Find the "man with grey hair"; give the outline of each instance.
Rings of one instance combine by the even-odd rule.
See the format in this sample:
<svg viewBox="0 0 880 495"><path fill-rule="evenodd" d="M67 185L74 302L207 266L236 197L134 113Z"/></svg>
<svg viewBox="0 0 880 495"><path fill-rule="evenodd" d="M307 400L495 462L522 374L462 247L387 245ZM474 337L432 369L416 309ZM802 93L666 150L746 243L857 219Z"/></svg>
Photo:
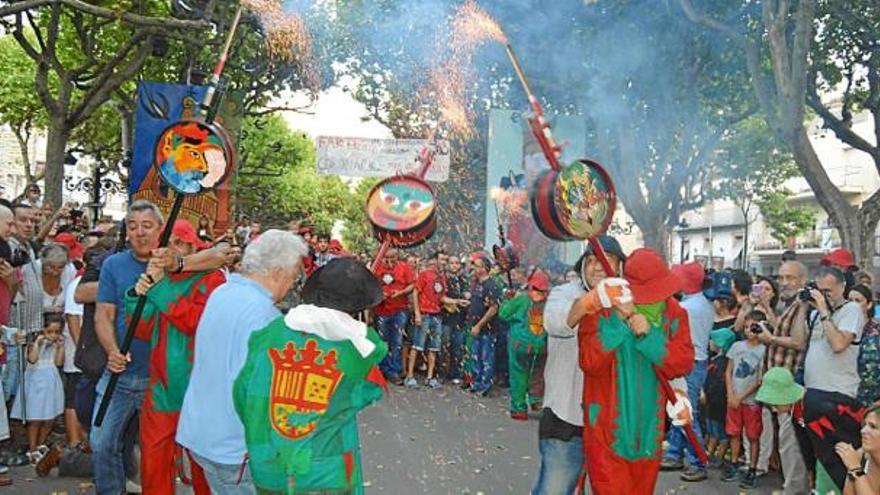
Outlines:
<svg viewBox="0 0 880 495"><path fill-rule="evenodd" d="M805 288L808 277L807 267L801 261L789 260L782 263L779 269L778 276L781 303L784 307L776 327L768 326L767 330L758 334L758 338L766 347L764 370L768 370L774 367L783 367L789 370L799 383L803 384L803 357L807 339L807 304L798 300L798 293ZM776 413L778 442L784 480L783 490L785 494L809 493L809 482L800 447L797 440L791 411ZM764 407L762 411L762 422L764 426L762 432L760 454L757 466L759 471L767 470L772 449L774 431L771 408Z"/></svg>
<svg viewBox="0 0 880 495"><path fill-rule="evenodd" d="M98 339L107 356L106 370L96 386L96 403L100 403L111 374L119 374L117 385L101 426L93 428L90 433L90 445L93 451L94 476L97 494L117 494L125 492L126 480L123 459L123 435L131 421L136 421L148 382L148 371L150 344L146 341L134 339L128 353L122 354L119 348L126 332L125 303L126 293L135 285L151 259L166 257L165 268L174 273L189 270L205 270L222 266L224 257L220 252L208 252L199 259L184 259L166 248L157 249L164 222L161 212L156 204L139 199L130 205L125 224L129 248L105 258L101 264L96 297L95 328ZM82 302L90 302L90 297L83 297Z"/></svg>
<svg viewBox="0 0 880 495"><path fill-rule="evenodd" d="M845 298L846 280L844 272L836 267L821 267L815 275L816 287L809 290L810 298L806 303L811 307L807 317L809 333L804 370L806 393L804 397L804 419L817 464L816 489L819 494L834 490L841 492L849 473L835 451L836 444L841 442L860 447L860 405L855 401L860 380L857 368L860 341L865 321L864 314L859 305ZM832 483L822 483L830 477Z"/></svg>
<svg viewBox="0 0 880 495"><path fill-rule="evenodd" d="M234 408L232 392L233 383L247 357L249 336L282 315L275 306L299 277L308 248L300 237L285 231L269 230L247 245L241 264L241 272L230 275L226 283L217 288L209 298L196 332L194 362L189 384L183 402L176 439L192 456L204 471L212 494L256 494L249 472L245 467L247 457L244 428Z"/></svg>

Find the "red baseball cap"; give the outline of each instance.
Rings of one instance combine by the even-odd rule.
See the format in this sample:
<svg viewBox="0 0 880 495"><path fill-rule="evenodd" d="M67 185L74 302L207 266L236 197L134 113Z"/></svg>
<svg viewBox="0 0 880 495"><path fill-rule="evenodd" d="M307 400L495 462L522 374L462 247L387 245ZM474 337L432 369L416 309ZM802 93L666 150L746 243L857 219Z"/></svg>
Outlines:
<svg viewBox="0 0 880 495"><path fill-rule="evenodd" d="M687 295L698 293L702 291L705 274L703 269L698 262L689 262L691 263L672 265L671 272L678 277L681 282L682 289Z"/></svg>
<svg viewBox="0 0 880 495"><path fill-rule="evenodd" d="M193 226L189 221L182 219L175 220L171 233L184 242L193 246L198 250L205 249L212 246L209 242L204 241L199 238Z"/></svg>
<svg viewBox="0 0 880 495"><path fill-rule="evenodd" d="M630 284L634 304L638 305L655 303L664 301L673 295L681 289L681 282L678 277L671 272L666 263L659 253L649 248L638 248L630 254L624 267L624 276Z"/></svg>
<svg viewBox="0 0 880 495"><path fill-rule="evenodd" d="M529 278L528 282L529 296L533 301L538 302L544 300L546 297L546 293L549 289L550 285L550 281L548 275L544 272L540 270L536 270Z"/></svg>
<svg viewBox="0 0 880 495"><path fill-rule="evenodd" d="M825 266L832 266L844 269L845 270L856 265L853 254L847 249L843 248L838 248L831 251L820 260L820 265Z"/></svg>
<svg viewBox="0 0 880 495"><path fill-rule="evenodd" d="M72 260L81 259L84 253L85 249L83 245L77 241L74 235L68 232L64 232L55 236L54 242L66 246L69 252L69 258Z"/></svg>

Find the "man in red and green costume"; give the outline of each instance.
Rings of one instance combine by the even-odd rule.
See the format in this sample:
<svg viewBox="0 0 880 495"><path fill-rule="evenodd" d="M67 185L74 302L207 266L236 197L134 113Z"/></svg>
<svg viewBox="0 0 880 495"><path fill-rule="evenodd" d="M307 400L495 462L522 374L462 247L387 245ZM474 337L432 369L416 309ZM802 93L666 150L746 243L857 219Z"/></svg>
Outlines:
<svg viewBox="0 0 880 495"><path fill-rule="evenodd" d="M268 327L253 334L249 340L247 361L235 381L233 395L236 412L244 425L250 469L257 492L261 494L359 494L364 493L356 415L359 411L381 397L386 382L377 365L389 349L376 332L351 316L380 303L383 298L382 289L371 273L353 258L337 258L317 270L308 280L303 289L303 304L292 309L285 317L274 320Z"/></svg>
<svg viewBox="0 0 880 495"><path fill-rule="evenodd" d="M632 302L617 298L612 307L588 314L581 320L579 332L580 363L584 373L584 451L592 492L597 495L613 494L646 495L653 494L659 468L666 413L666 402L655 367L669 379L686 375L693 366L694 356L686 313L672 296L680 288L680 282L670 271L662 258L651 249L639 248L631 254L624 267L624 275L632 295Z"/></svg>
<svg viewBox="0 0 880 495"><path fill-rule="evenodd" d="M174 443L182 403L192 369L195 331L209 295L226 280L224 273L218 270L202 272L182 272L182 266L166 276L163 262L158 258L153 258L135 287L135 294L130 293L126 300L127 318L133 312L137 302L136 294L146 294L147 302L135 335L138 339L150 342L150 355L148 384L140 414L141 474L143 493L174 493L176 477L182 466L181 449ZM173 227L169 248L182 258L208 246L198 238L194 228L185 220L178 220ZM197 495L210 493L204 474L195 462L190 462L193 488Z"/></svg>
<svg viewBox="0 0 880 495"><path fill-rule="evenodd" d="M509 323L508 352L510 395L510 415L513 420L528 420L527 405L540 405L543 394L543 375L547 337L543 323L544 304L549 290L549 278L543 271L537 270L529 278L526 292L521 293L502 303L499 308L499 319ZM535 377L540 385L530 389L530 384L535 383Z"/></svg>

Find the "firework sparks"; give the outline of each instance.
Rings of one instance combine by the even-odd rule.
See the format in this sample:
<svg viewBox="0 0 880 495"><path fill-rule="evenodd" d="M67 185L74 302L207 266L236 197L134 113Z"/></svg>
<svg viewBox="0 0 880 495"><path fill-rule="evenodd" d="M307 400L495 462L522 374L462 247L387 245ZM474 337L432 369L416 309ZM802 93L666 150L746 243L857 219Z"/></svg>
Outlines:
<svg viewBox="0 0 880 495"><path fill-rule="evenodd" d="M448 44L448 52L432 71L427 92L432 96L438 107L440 123L448 125L450 131L466 138L472 134L472 117L467 106L467 89L473 78L473 73L469 70L475 49L485 41L493 41L506 42L506 37L498 24L481 8L472 0L468 0L456 10L451 22L452 31Z"/></svg>
<svg viewBox="0 0 880 495"><path fill-rule="evenodd" d="M463 47L474 47L487 40L492 40L507 44L507 38L500 26L489 14L472 0L468 0L457 9L452 25L453 29L453 43Z"/></svg>
<svg viewBox="0 0 880 495"><path fill-rule="evenodd" d="M287 61L309 58L311 51L311 40L303 20L299 15L286 12L282 7L280 0L242 0L242 5L253 13L259 20L267 34L267 47L271 56Z"/></svg>

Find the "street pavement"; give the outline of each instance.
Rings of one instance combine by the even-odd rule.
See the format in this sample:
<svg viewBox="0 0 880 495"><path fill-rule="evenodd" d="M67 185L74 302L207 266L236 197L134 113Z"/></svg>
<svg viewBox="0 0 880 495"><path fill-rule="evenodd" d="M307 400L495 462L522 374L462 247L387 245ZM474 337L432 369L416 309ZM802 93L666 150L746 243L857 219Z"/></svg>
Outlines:
<svg viewBox="0 0 880 495"><path fill-rule="evenodd" d="M507 390L497 390L488 398L477 397L449 384L436 390L426 388L410 389L390 385L390 394L380 402L364 411L359 418L366 492L398 495L419 494L485 494L528 494L534 480L539 460L537 445L537 415L526 422L511 421L507 414ZM686 483L678 480L678 473L661 473L656 494L771 494L780 483L778 476L771 475L760 480L758 488L747 492L739 489L735 484L720 482L718 471L711 471L709 480L699 483ZM94 494L94 488L88 480L51 477L36 479L31 468L13 468L14 485L0 492L15 490L15 494L64 495ZM177 492L184 495L189 490L181 489Z"/></svg>

